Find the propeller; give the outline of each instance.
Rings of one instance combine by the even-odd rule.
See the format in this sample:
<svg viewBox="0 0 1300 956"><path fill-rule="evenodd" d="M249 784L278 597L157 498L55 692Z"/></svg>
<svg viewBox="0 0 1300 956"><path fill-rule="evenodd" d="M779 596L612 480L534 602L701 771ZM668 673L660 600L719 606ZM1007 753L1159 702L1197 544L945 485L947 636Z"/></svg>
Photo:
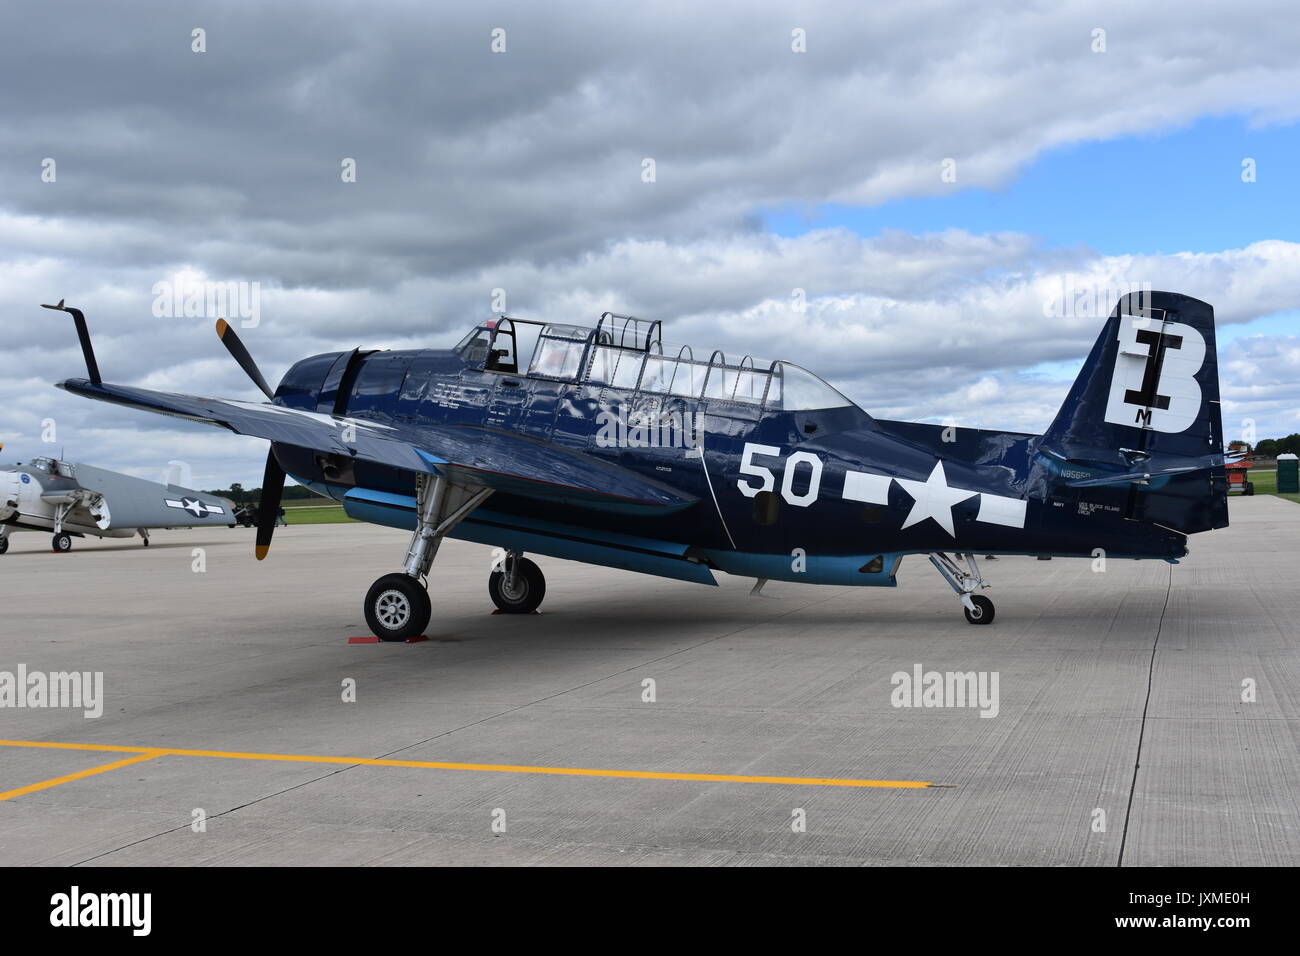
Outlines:
<svg viewBox="0 0 1300 956"><path fill-rule="evenodd" d="M256 558L260 561L267 556L278 517L286 474L276 459L273 446L268 452L262 487L262 494L259 506L255 548ZM274 394L251 356L232 326L223 318L216 321L216 332L231 355L250 378L268 398L273 398Z"/></svg>
<svg viewBox="0 0 1300 956"><path fill-rule="evenodd" d="M261 500L259 504L256 536L255 553L257 560L262 560L267 556L278 517L286 474L275 458L274 449L270 448L268 452L262 487Z"/></svg>
<svg viewBox="0 0 1300 956"><path fill-rule="evenodd" d="M230 324L223 318L219 318L216 323L217 334L232 356L250 378L268 398L274 398L274 393L267 383L250 354Z"/></svg>

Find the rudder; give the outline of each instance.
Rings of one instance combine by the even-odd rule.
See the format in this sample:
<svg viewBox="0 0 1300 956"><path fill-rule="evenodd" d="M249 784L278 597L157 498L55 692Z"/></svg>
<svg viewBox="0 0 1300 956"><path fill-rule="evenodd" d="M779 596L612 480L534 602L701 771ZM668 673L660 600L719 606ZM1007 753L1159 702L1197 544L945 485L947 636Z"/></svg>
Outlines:
<svg viewBox="0 0 1300 956"><path fill-rule="evenodd" d="M1222 424L1213 307L1182 293L1134 292L1120 298L1051 427L1044 436L1039 449L1053 465L1059 481L1072 485L1130 485L1126 517L1158 523L1186 533L1227 526Z"/></svg>

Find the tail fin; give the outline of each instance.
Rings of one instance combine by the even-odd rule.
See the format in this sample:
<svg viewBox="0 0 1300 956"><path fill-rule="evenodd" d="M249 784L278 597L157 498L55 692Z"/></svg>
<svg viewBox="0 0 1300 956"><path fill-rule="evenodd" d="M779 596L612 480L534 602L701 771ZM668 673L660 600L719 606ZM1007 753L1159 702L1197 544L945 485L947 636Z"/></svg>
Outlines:
<svg viewBox="0 0 1300 956"><path fill-rule="evenodd" d="M1226 481L1213 307L1189 296L1164 291L1126 294L1119 300L1062 407L1038 448L1063 483L1070 486L1129 485L1126 517L1157 523L1187 533L1227 526Z"/></svg>

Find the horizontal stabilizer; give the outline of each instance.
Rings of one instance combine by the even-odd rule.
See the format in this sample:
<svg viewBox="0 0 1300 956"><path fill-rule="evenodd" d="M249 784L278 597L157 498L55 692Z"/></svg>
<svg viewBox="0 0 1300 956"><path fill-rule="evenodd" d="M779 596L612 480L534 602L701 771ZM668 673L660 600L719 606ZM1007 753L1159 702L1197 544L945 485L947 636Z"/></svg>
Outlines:
<svg viewBox="0 0 1300 956"><path fill-rule="evenodd" d="M1167 469L1159 471L1146 471L1117 475L1108 475L1086 479L1069 481L1068 485L1075 488L1125 484L1125 483L1149 481L1158 478L1189 473L1200 469L1194 466L1187 466ZM1209 468L1213 466L1207 465L1203 467Z"/></svg>

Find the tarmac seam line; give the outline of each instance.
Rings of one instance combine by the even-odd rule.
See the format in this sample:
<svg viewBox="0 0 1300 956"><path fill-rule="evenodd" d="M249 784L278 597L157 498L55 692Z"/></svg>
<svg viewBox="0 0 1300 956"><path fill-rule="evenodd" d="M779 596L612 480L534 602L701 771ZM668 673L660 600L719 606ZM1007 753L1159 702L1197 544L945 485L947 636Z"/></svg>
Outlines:
<svg viewBox="0 0 1300 956"><path fill-rule="evenodd" d="M1172 590L1172 565L1169 565L1169 578L1165 598L1152 647L1148 668L1148 680L1142 715L1139 728L1139 736L1119 852L1116 866L1122 868L1140 763L1145 730L1153 685L1155 659Z"/></svg>

